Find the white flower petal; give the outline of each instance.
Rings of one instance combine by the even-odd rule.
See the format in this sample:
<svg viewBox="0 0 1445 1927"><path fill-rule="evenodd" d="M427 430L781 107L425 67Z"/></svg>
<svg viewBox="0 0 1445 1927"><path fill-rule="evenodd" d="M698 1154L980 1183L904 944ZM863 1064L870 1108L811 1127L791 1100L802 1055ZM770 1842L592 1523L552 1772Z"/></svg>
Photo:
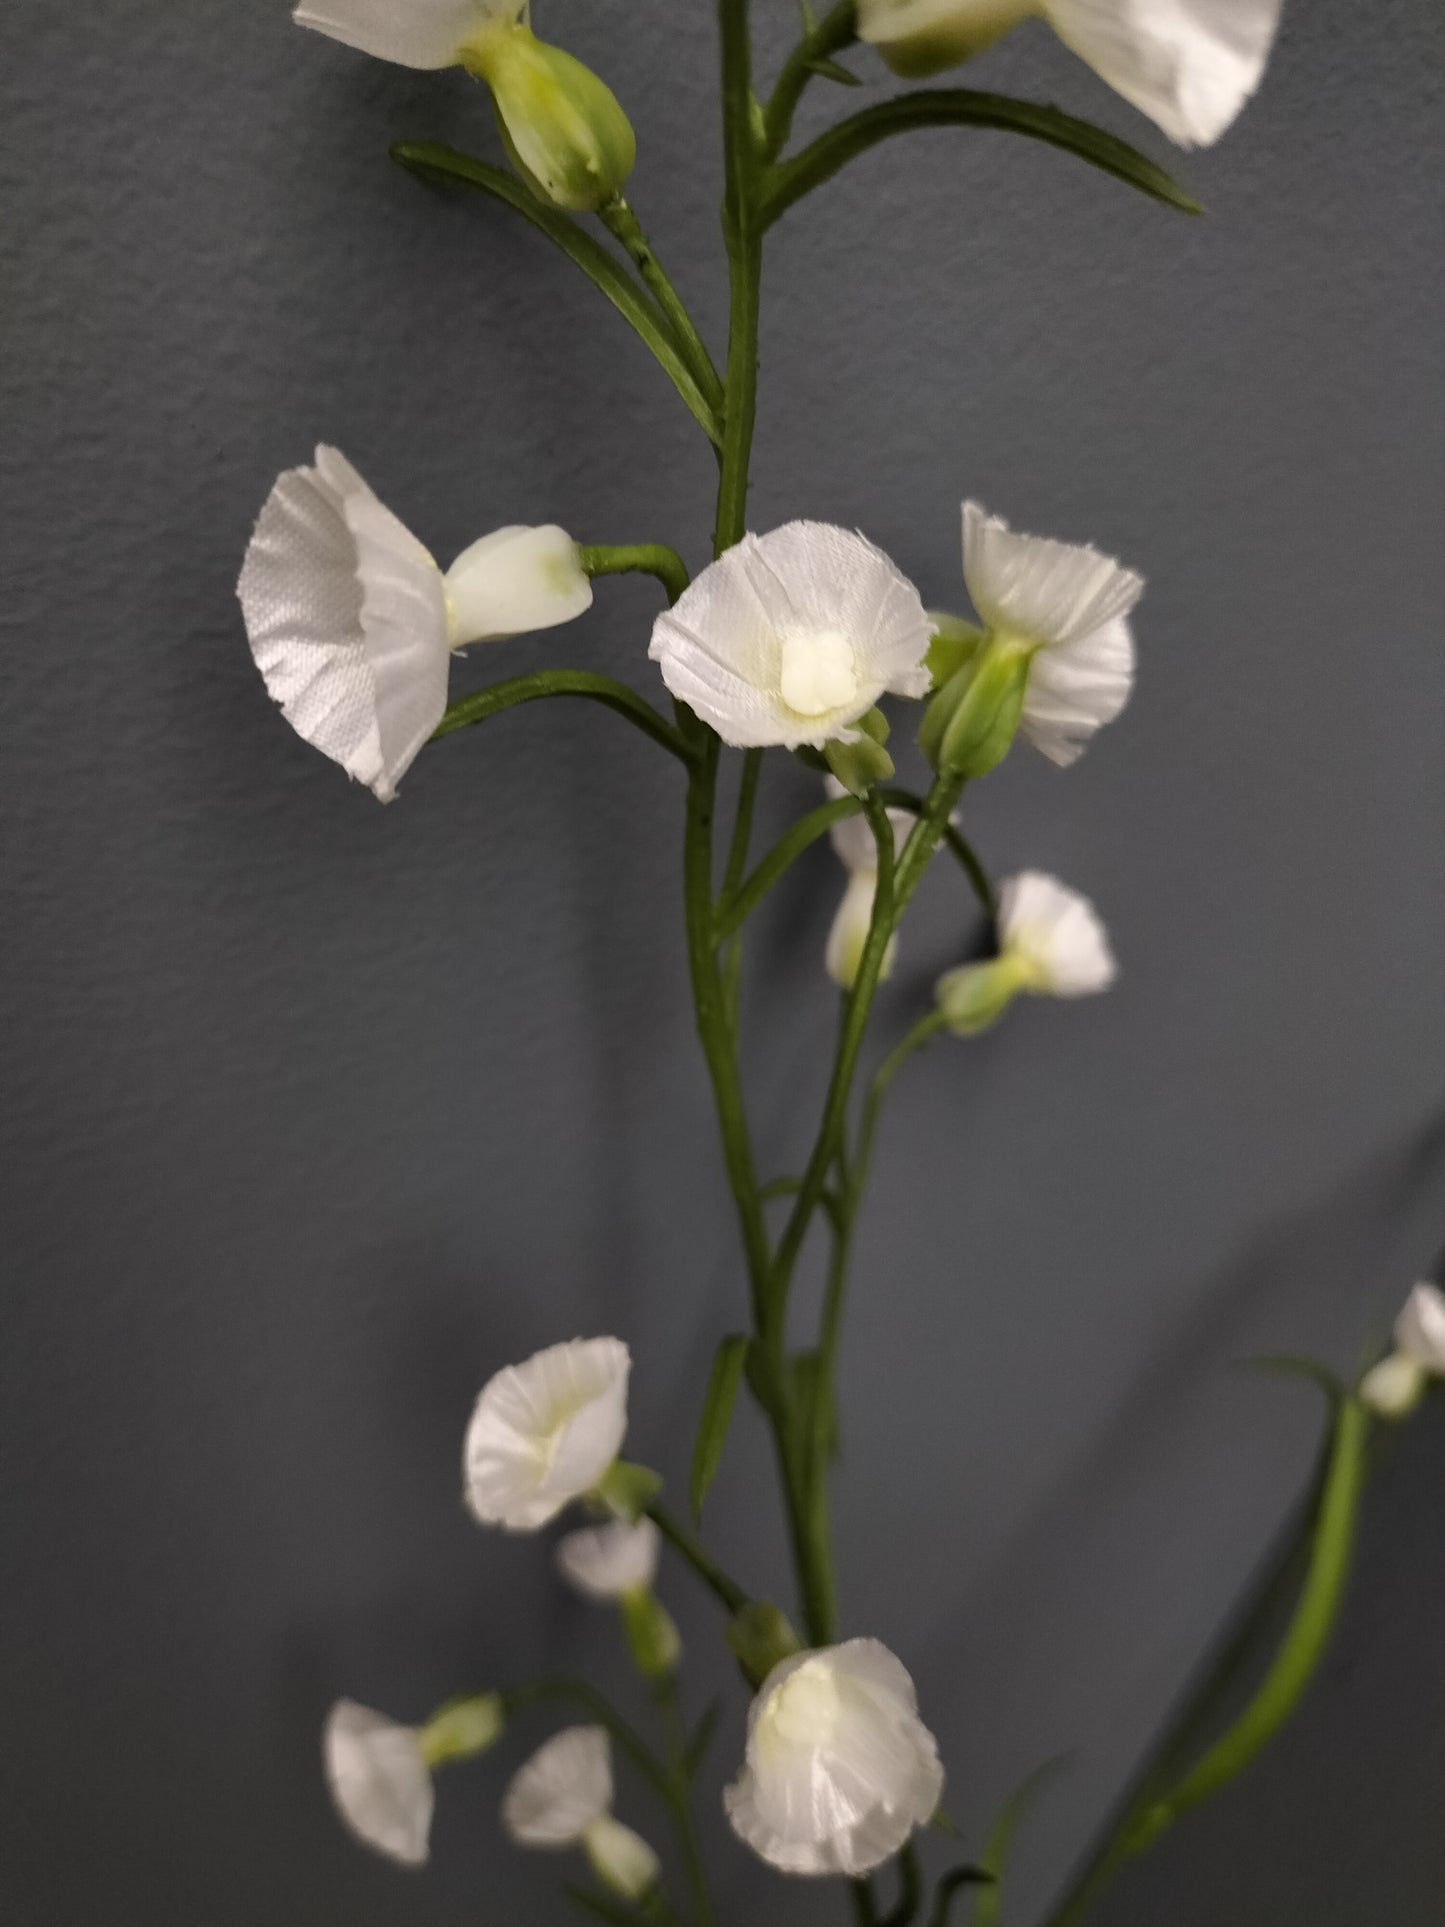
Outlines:
<svg viewBox="0 0 1445 1927"><path fill-rule="evenodd" d="M317 449L316 466L288 471L279 478L258 520L238 586L251 648L270 693L297 732L386 801L445 710L450 658L446 608L441 575L433 559L335 449Z"/></svg>
<svg viewBox="0 0 1445 1927"><path fill-rule="evenodd" d="M558 525L532 526L507 526L479 539L460 555L446 573L445 584L454 647L536 632L570 621L590 608L593 598L592 583L582 568L577 545Z"/></svg>
<svg viewBox="0 0 1445 1927"><path fill-rule="evenodd" d="M1075 997L1105 990L1115 980L1117 969L1105 929L1088 899L1041 872L1025 872L1005 882L1000 889L998 926L1001 953L1026 961L1034 975L1028 987L1062 997Z"/></svg>
<svg viewBox="0 0 1445 1927"><path fill-rule="evenodd" d="M964 575L974 605L989 628L1024 639L1035 646L1020 726L1025 736L1052 761L1065 766L1078 756L1089 736L1120 713L1132 689L1135 647L1127 618L1143 591L1143 578L1093 548L1015 533L1002 518L989 516L975 501L963 505Z"/></svg>
<svg viewBox="0 0 1445 1927"><path fill-rule="evenodd" d="M486 0L312 0L301 0L294 13L295 22L379 58L416 69L439 69L455 64L463 42L494 19L526 11L524 5Z"/></svg>
<svg viewBox="0 0 1445 1927"><path fill-rule="evenodd" d="M1404 1350L1391 1353L1364 1375L1359 1386L1359 1397L1365 1405L1382 1416L1392 1419L1403 1417L1411 1411L1423 1392L1427 1378L1426 1367L1416 1358Z"/></svg>
<svg viewBox="0 0 1445 1927"><path fill-rule="evenodd" d="M562 1576L585 1596L604 1601L615 1600L630 1592L651 1587L656 1577L661 1537L653 1520L643 1516L634 1525L619 1519L568 1534L557 1544L556 1563Z"/></svg>
<svg viewBox="0 0 1445 1927"><path fill-rule="evenodd" d="M1266 66L1282 10L1282 0L1045 0L1044 12L1060 38L1112 88L1151 119L1176 143L1185 147L1210 144L1222 135L1258 86Z"/></svg>
<svg viewBox="0 0 1445 1927"><path fill-rule="evenodd" d="M482 1390L470 1423L464 1449L465 1490L468 1506L480 1521L522 1531L538 1530L574 1499L592 1489L615 1461L625 1433L630 1356L627 1346L613 1337L558 1344L496 1374Z"/></svg>
<svg viewBox="0 0 1445 1927"><path fill-rule="evenodd" d="M609 1735L604 1727L568 1727L543 1745L515 1775L503 1802L502 1819L509 1836L520 1845L545 1848L563 1848L579 1843L587 1829L610 1809L613 1793Z"/></svg>
<svg viewBox="0 0 1445 1927"><path fill-rule="evenodd" d="M897 1659L875 1640L856 1640L784 1660L768 1677L750 1709L745 1767L725 1795L725 1807L734 1829L765 1860L784 1871L801 1874L864 1874L891 1856L936 1809L944 1780L933 1737L919 1719L912 1681Z"/></svg>
<svg viewBox="0 0 1445 1927"><path fill-rule="evenodd" d="M857 534L829 525L795 521L761 537L747 536L699 575L676 605L657 619L649 650L669 689L734 746L822 744L857 740L852 725L887 692L919 698L930 686L924 659L933 629L916 591L883 553Z"/></svg>
<svg viewBox="0 0 1445 1927"><path fill-rule="evenodd" d="M581 1841L598 1880L610 1890L631 1900L638 1900L657 1884L661 1862L650 1844L634 1831L607 1813L590 1822Z"/></svg>
<svg viewBox="0 0 1445 1927"><path fill-rule="evenodd" d="M351 1700L342 1700L333 1707L324 1728L323 1753L326 1777L335 1806L349 1829L365 1844L406 1866L419 1866L427 1861L434 1800L433 1779L422 1755L417 1730L400 1725Z"/></svg>
<svg viewBox="0 0 1445 1927"><path fill-rule="evenodd" d="M1433 1284L1422 1281L1415 1286L1394 1327L1397 1346L1433 1374L1445 1376L1445 1295Z"/></svg>
<svg viewBox="0 0 1445 1927"><path fill-rule="evenodd" d="M843 989L850 989L856 977L871 924L877 885L876 871L860 870L851 875L830 930L825 951L825 967L830 978ZM881 981L891 977L896 961L899 940L895 932L886 946L879 974Z"/></svg>

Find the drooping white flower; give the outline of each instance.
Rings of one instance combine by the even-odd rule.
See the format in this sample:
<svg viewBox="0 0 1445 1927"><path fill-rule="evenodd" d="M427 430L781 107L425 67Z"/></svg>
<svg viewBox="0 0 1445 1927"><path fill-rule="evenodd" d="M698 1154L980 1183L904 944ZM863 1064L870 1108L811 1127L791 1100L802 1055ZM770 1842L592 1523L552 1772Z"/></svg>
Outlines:
<svg viewBox="0 0 1445 1927"><path fill-rule="evenodd" d="M557 1545L556 1563L563 1577L582 1594L600 1601L618 1601L628 1594L651 1589L655 1579L659 1560L660 1536L654 1521L644 1516L633 1523L617 1519L567 1534Z"/></svg>
<svg viewBox="0 0 1445 1927"><path fill-rule="evenodd" d="M355 1836L365 1844L405 1866L418 1866L427 1862L434 1798L432 1775L423 1754L419 1730L399 1724L347 1698L333 1706L323 1733L323 1757L327 1783L339 1815Z"/></svg>
<svg viewBox="0 0 1445 1927"><path fill-rule="evenodd" d="M899 1851L915 1827L926 1823L937 1808L944 1778L934 1738L919 1718L913 1681L896 1657L875 1639L855 1639L839 1646L798 1654L774 1666L750 1708L745 1766L723 1797L734 1831L766 1861L788 1874L862 1876Z"/></svg>
<svg viewBox="0 0 1445 1927"><path fill-rule="evenodd" d="M459 63L467 43L493 27L526 20L529 0L301 0L294 12L295 22L384 60L417 69L440 69Z"/></svg>
<svg viewBox="0 0 1445 1927"><path fill-rule="evenodd" d="M339 451L322 445L316 450L316 465L283 472L260 514L238 585L250 645L269 692L298 733L386 801L445 711L451 652L472 642L506 637L568 621L589 607L593 595L574 542L556 526L502 529L467 548L445 577L428 551L382 503Z"/></svg>
<svg viewBox="0 0 1445 1927"><path fill-rule="evenodd" d="M1000 889L998 920L999 953L995 958L958 967L941 977L936 987L937 1006L952 1030L971 1036L994 1022L1018 993L1071 998L1102 992L1112 984L1118 971L1104 926L1088 899L1041 872L1025 872L1005 882Z"/></svg>
<svg viewBox="0 0 1445 1927"><path fill-rule="evenodd" d="M894 71L910 76L934 73L969 59L1026 18L1040 14L1066 44L1110 86L1182 146L1209 145L1223 134L1258 86L1266 66L1282 10L1282 0L859 0L859 37L874 44Z"/></svg>
<svg viewBox="0 0 1445 1927"><path fill-rule="evenodd" d="M1364 1376L1359 1389L1362 1400L1381 1415L1394 1418L1406 1415L1420 1399L1429 1377L1445 1377L1445 1296L1436 1285L1422 1281L1414 1287L1394 1326L1395 1350Z"/></svg>
<svg viewBox="0 0 1445 1927"><path fill-rule="evenodd" d="M554 1735L515 1775L505 1798L501 1816L508 1835L520 1846L556 1850L580 1846L602 1884L631 1900L637 1900L656 1884L660 1861L646 1841L612 1816L613 1784L608 1733L603 1727L573 1727Z"/></svg>
<svg viewBox="0 0 1445 1927"><path fill-rule="evenodd" d="M830 930L825 953L825 964L829 977L843 989L852 987L871 923L877 885L878 847L866 817L860 813L845 817L829 829L833 849L849 874L844 894ZM894 833L895 857L900 853L917 819L911 811L891 807L886 814ZM886 979L893 971L897 953L897 936L892 937L885 951L879 978ZM829 800L838 800L849 793L842 784L831 776L824 780Z"/></svg>
<svg viewBox="0 0 1445 1927"><path fill-rule="evenodd" d="M977 502L963 504L963 556L966 585L991 638L1027 653L1030 665L1019 727L1026 738L1051 761L1062 767L1073 763L1096 730L1119 715L1130 695L1134 672L1134 643L1128 617L1143 591L1143 578L1091 547L1015 533L1002 518L989 516Z"/></svg>
<svg viewBox="0 0 1445 1927"><path fill-rule="evenodd" d="M625 1343L612 1337L558 1344L496 1374L480 1393L467 1433L463 1455L467 1504L478 1521L530 1532L546 1524L570 1502L595 1488L615 1461L626 1430L630 1354Z"/></svg>
<svg viewBox="0 0 1445 1927"><path fill-rule="evenodd" d="M916 590L883 553L860 535L831 525L799 521L760 537L748 535L698 576L673 608L656 619L649 650L668 688L733 746L812 745L859 740L854 724L887 692L920 698L930 686L925 657L933 629Z"/></svg>

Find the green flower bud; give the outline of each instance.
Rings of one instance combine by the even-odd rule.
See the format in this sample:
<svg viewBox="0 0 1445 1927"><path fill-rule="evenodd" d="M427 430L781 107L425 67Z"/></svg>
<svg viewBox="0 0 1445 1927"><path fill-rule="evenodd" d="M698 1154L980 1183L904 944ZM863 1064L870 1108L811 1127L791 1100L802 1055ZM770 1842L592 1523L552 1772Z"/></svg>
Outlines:
<svg viewBox="0 0 1445 1927"><path fill-rule="evenodd" d="M505 1725L505 1711L501 1694L491 1693L459 1697L443 1704L420 1731L419 1746L426 1764L434 1769L450 1761L473 1757L489 1749L502 1735Z"/></svg>
<svg viewBox="0 0 1445 1927"><path fill-rule="evenodd" d="M649 1588L637 1587L623 1594L619 1602L626 1636L633 1661L643 1675L654 1678L669 1674L675 1669L681 1653L680 1635L670 1614Z"/></svg>
<svg viewBox="0 0 1445 1927"><path fill-rule="evenodd" d="M860 732L858 741L850 744L831 740L824 747L823 755L829 769L846 790L860 798L877 783L887 781L895 772L895 766L885 747L891 727L882 711L875 706L857 720L856 726Z"/></svg>
<svg viewBox="0 0 1445 1927"><path fill-rule="evenodd" d="M930 611L930 620L935 627L926 658L934 693L939 691L959 669L963 667L986 641L986 632L975 625L943 611Z"/></svg>
<svg viewBox="0 0 1445 1927"><path fill-rule="evenodd" d="M662 1490L663 1482L661 1476L649 1468L619 1459L615 1461L591 1495L600 1507L614 1516L635 1523Z"/></svg>
<svg viewBox="0 0 1445 1927"><path fill-rule="evenodd" d="M969 778L985 775L1001 761L1012 742L1020 721L1034 647L1007 634L990 633L984 643L971 649L928 705L919 735L920 749L941 773Z"/></svg>
<svg viewBox="0 0 1445 1927"><path fill-rule="evenodd" d="M961 966L944 974L938 981L935 990L937 1008L951 1030L960 1035L974 1035L991 1026L1002 1014L1014 997L1027 986L1030 974L1028 964L1016 956L1006 955L995 959Z"/></svg>
<svg viewBox="0 0 1445 1927"><path fill-rule="evenodd" d="M593 210L619 192L633 168L636 148L634 132L618 101L602 80L573 56L540 40L522 23L498 23L484 28L462 48L462 63L490 86L501 137L514 167L540 201L571 210Z"/></svg>
<svg viewBox="0 0 1445 1927"><path fill-rule="evenodd" d="M801 1642L786 1615L775 1604L765 1601L751 1601L734 1615L725 1630L724 1639L737 1657L750 1684L758 1688L779 1662L802 1650Z"/></svg>

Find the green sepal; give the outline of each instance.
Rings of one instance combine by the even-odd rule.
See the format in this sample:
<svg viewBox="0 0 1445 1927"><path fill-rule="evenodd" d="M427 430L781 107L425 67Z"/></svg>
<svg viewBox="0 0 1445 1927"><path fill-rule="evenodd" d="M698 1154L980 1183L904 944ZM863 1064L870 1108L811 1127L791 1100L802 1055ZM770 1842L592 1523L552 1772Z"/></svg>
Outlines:
<svg viewBox="0 0 1445 1927"><path fill-rule="evenodd" d="M982 647L974 649L929 703L919 735L920 749L942 774L973 778L989 773L1003 758L1016 735L1027 688L1032 652L1013 640L991 635Z"/></svg>
<svg viewBox="0 0 1445 1927"><path fill-rule="evenodd" d="M824 755L829 769L846 790L860 798L879 783L888 781L895 774L895 764L883 745L866 728L868 718L860 719L860 734L857 742L847 743L832 741L825 746Z"/></svg>
<svg viewBox="0 0 1445 1927"><path fill-rule="evenodd" d="M958 967L944 974L935 985L936 1006L951 1031L960 1036L976 1036L997 1021L1023 985L1015 959L1005 956Z"/></svg>
<svg viewBox="0 0 1445 1927"><path fill-rule="evenodd" d="M970 660L986 640L986 631L946 611L929 611L929 617L936 628L926 656L933 692L940 690L954 674Z"/></svg>
<svg viewBox="0 0 1445 1927"><path fill-rule="evenodd" d="M639 1671L648 1678L660 1678L674 1671L681 1654L681 1640L672 1617L648 1587L640 1587L621 1596L620 1607L627 1641L632 1658Z"/></svg>
<svg viewBox="0 0 1445 1927"><path fill-rule="evenodd" d="M823 752L810 745L799 745L792 752L796 759L806 767L821 774L828 774L829 765Z"/></svg>
<svg viewBox="0 0 1445 1927"><path fill-rule="evenodd" d="M501 1738L506 1724L505 1707L500 1693L459 1696L446 1702L431 1715L419 1735L420 1750L429 1767L434 1769L448 1762L474 1757L486 1751Z"/></svg>
<svg viewBox="0 0 1445 1927"><path fill-rule="evenodd" d="M689 1485L690 1501L694 1520L700 1519L704 1499L718 1469L740 1381L748 1361L752 1341L746 1335L732 1334L723 1338L715 1354L693 1452Z"/></svg>
<svg viewBox="0 0 1445 1927"><path fill-rule="evenodd" d="M619 1459L612 1466L590 1495L606 1512L634 1524L660 1494L664 1483L661 1475L649 1468Z"/></svg>
<svg viewBox="0 0 1445 1927"><path fill-rule="evenodd" d="M738 1659L746 1678L754 1688L760 1687L777 1664L802 1650L802 1645L790 1621L779 1607L769 1601L750 1601L735 1614L725 1629L724 1639Z"/></svg>
<svg viewBox="0 0 1445 1927"><path fill-rule="evenodd" d="M534 195L548 205L576 211L595 209L621 190L633 167L636 151L634 131L616 98L601 79L570 53L537 39L526 25L520 24L486 28L463 48L461 63L488 83L503 144L516 170Z"/></svg>
<svg viewBox="0 0 1445 1927"><path fill-rule="evenodd" d="M690 1780L695 1776L714 1736L721 1718L723 1709L721 1700L715 1698L705 1708L686 1746L683 1763L685 1772Z"/></svg>

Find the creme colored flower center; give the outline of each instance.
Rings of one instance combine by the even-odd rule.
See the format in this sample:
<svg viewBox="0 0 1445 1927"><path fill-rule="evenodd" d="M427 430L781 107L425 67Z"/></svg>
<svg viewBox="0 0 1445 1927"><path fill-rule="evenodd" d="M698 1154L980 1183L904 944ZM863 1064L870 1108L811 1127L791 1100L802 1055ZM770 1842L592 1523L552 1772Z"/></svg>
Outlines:
<svg viewBox="0 0 1445 1927"><path fill-rule="evenodd" d="M787 706L799 715L817 717L846 706L857 699L859 684L853 648L847 638L835 631L813 631L784 636L781 643L780 691Z"/></svg>
<svg viewBox="0 0 1445 1927"><path fill-rule="evenodd" d="M827 1745L836 1730L842 1711L841 1697L835 1680L825 1668L811 1663L800 1668L777 1688L763 1717L761 1738L783 1747L819 1747Z"/></svg>

